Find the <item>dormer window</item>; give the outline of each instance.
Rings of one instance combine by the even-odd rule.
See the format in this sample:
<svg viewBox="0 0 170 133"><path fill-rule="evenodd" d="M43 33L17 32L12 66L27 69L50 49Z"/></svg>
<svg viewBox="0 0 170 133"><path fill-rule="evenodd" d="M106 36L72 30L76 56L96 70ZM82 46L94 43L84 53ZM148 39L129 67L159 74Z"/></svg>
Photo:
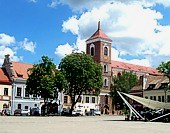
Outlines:
<svg viewBox="0 0 170 133"><path fill-rule="evenodd" d="M95 55L95 49L94 44L91 44L90 47L90 55L93 56Z"/></svg>

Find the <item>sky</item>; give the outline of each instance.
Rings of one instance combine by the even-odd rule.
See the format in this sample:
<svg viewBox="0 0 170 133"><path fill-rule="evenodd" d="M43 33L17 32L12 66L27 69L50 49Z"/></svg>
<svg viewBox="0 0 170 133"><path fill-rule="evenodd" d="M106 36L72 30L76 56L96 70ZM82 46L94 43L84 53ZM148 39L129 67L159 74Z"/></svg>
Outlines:
<svg viewBox="0 0 170 133"><path fill-rule="evenodd" d="M102 31L106 33L112 40L112 60L113 60L131 63L149 67L158 67L161 62L165 62L170 60L170 0L0 0L0 67L3 63L4 57L8 53L12 61L22 62L32 64L38 63L43 55L45 55L53 59L54 63L58 65L63 57L75 51L77 52L86 51L86 41L97 29L97 24L100 20Z"/></svg>

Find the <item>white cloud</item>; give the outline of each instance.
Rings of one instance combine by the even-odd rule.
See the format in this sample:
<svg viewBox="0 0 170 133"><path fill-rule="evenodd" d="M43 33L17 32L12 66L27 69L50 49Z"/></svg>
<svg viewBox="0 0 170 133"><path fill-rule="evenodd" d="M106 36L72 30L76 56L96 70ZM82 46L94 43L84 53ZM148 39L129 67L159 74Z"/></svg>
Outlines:
<svg viewBox="0 0 170 133"><path fill-rule="evenodd" d="M74 47L67 43L63 45L59 45L56 49L55 54L60 56L63 57L66 55L68 55L72 53L74 49Z"/></svg>
<svg viewBox="0 0 170 133"><path fill-rule="evenodd" d="M126 61L128 60L119 57L119 55L126 55L128 54L134 56L142 56L143 59L136 58L129 60L130 63L132 63L149 66L156 66L158 63L154 61L155 55L160 55L162 60L159 60L159 63L166 60L168 55L170 59L170 51L168 47L170 40L168 35L170 34L170 26L163 26L158 23L158 20L163 19L163 15L159 12L150 8L143 8L142 4L137 2L133 0L131 5L130 0L128 4L117 3L107 4L109 3L104 4L97 8L93 8L82 14L78 17L74 16L71 17L67 20L63 22L63 31L66 32L70 31L72 33L77 36L77 41L82 42L92 35L96 31L97 27L97 21L101 20L101 28L113 41L112 45L117 49L112 48L112 56L118 60L122 61ZM85 46L85 42L81 44L77 45L78 49ZM120 2L124 2L123 0ZM145 2L147 1L142 1Z"/></svg>
<svg viewBox="0 0 170 133"><path fill-rule="evenodd" d="M10 45L14 43L15 43L15 38L12 36L8 35L4 33L1 33L0 36L0 44L6 46Z"/></svg>
<svg viewBox="0 0 170 133"><path fill-rule="evenodd" d="M39 1L37 0L29 0L29 2L37 3Z"/></svg>
<svg viewBox="0 0 170 133"><path fill-rule="evenodd" d="M24 58L21 56L17 56L17 52L13 49L8 47L2 46L0 46L0 67L3 63L5 55L9 54L12 61L20 61Z"/></svg>
<svg viewBox="0 0 170 133"><path fill-rule="evenodd" d="M78 34L78 28L79 30L78 23L78 19L77 21L76 16L74 16L70 18L69 17L68 21L64 21L62 25L63 29L61 30L64 32L66 32L70 30L74 35L77 34Z"/></svg>
<svg viewBox="0 0 170 133"><path fill-rule="evenodd" d="M20 45L24 50L29 51L33 53L35 52L36 43L31 41L28 41L27 37L26 39L25 37L23 42L22 40L20 43Z"/></svg>
<svg viewBox="0 0 170 133"><path fill-rule="evenodd" d="M23 49L31 52L35 52L34 51L36 45L37 44L31 41L28 41L27 37L26 39L25 37L24 41L19 42L15 40L15 37L13 36L8 35L4 33L1 33L0 36L0 64L1 66L4 60L5 55L9 54L12 61L19 61L23 60L23 56L19 56L17 53L18 51Z"/></svg>
<svg viewBox="0 0 170 133"><path fill-rule="evenodd" d="M127 4L125 5L132 4L136 4L146 7L150 7L155 5L156 4L161 4L167 7L170 6L170 0L92 0L94 1L86 0L51 0L51 3L48 5L53 5L50 7L54 7L53 8L57 6L58 4L62 4L67 5L74 11L78 11L83 12L85 10L90 10L94 8L95 7L99 7L107 3L111 4L122 3Z"/></svg>

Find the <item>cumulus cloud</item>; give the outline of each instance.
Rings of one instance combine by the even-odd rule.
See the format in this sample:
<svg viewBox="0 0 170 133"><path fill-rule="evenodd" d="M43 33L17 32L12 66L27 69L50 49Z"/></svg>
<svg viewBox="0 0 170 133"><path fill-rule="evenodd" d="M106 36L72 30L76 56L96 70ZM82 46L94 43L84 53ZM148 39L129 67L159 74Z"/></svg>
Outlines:
<svg viewBox="0 0 170 133"><path fill-rule="evenodd" d="M11 59L11 60L16 61L20 61L24 58L21 56L17 56L17 51L14 50L14 49L4 46L0 46L0 65L2 65L4 60L5 55L9 54Z"/></svg>
<svg viewBox="0 0 170 133"><path fill-rule="evenodd" d="M26 39L25 37L23 42L22 40L20 43L20 45L24 50L29 51L33 53L35 52L36 43L31 41L28 41L27 37Z"/></svg>
<svg viewBox="0 0 170 133"><path fill-rule="evenodd" d="M68 55L72 53L74 49L72 45L71 47L71 45L67 43L63 45L60 45L56 48L55 53L57 55L61 56L62 57L66 55Z"/></svg>
<svg viewBox="0 0 170 133"><path fill-rule="evenodd" d="M51 0L51 3L47 5L50 7L54 7L53 8L57 6L58 4L62 4L67 5L74 11L79 11L81 12L85 10L90 10L94 8L94 6L97 7L99 7L104 4L108 3L112 4L119 3L123 3L127 5L130 4L137 4L142 6L149 7L154 6L156 4L161 4L167 7L170 6L170 1L168 0L148 0L150 1L146 0L95 0L91 1L87 0ZM50 5L52 6L49 6Z"/></svg>
<svg viewBox="0 0 170 133"><path fill-rule="evenodd" d="M37 0L29 0L29 2L37 3L39 1Z"/></svg>
<svg viewBox="0 0 170 133"><path fill-rule="evenodd" d="M63 22L62 27L63 27L62 31L64 32L71 31L74 35L78 34L78 29L79 29L78 25L78 21L76 17L77 16L72 16L72 17L68 19L68 20Z"/></svg>
<svg viewBox="0 0 170 133"><path fill-rule="evenodd" d="M4 33L1 33L0 36L0 44L6 46L10 45L14 43L15 43L15 38L12 36L8 35Z"/></svg>
<svg viewBox="0 0 170 133"><path fill-rule="evenodd" d="M24 57L23 56L19 56L18 53L18 51L23 49L28 51L31 52L35 52L36 43L31 41L28 41L27 37L26 39L25 37L24 41L19 41L21 42L16 41L15 37L4 33L0 33L0 67L3 63L5 55L9 54L12 61L19 61L23 60Z"/></svg>
<svg viewBox="0 0 170 133"><path fill-rule="evenodd" d="M125 0L120 0L121 3L114 2L112 3L106 3L98 7L99 8L94 7L90 10L83 13L78 17L77 16L73 16L69 18L63 22L63 32L70 32L77 36L77 41L81 42L82 44L77 45L78 43L76 42L76 47L80 48L85 46L85 40L89 37L96 31L97 27L97 21L101 20L101 28L113 41L112 46L115 48L112 48L112 55L114 60L127 61L131 63L149 66L155 66L159 63L166 60L168 56L170 59L170 50L168 49L168 45L170 41L168 36L170 31L170 26L163 26L158 23L159 20L163 19L163 15L159 12L151 8L143 7L140 1L132 0L125 4ZM129 55L142 56L144 59L133 58L135 59L127 60L119 56L121 55ZM158 63L154 61L155 55L161 56L161 60ZM158 0L155 2L164 4L166 3L160 0ZM152 0L149 4L155 4ZM142 3L148 3L144 0L143 0ZM72 49L75 46L70 45ZM168 7L168 2L166 4Z"/></svg>

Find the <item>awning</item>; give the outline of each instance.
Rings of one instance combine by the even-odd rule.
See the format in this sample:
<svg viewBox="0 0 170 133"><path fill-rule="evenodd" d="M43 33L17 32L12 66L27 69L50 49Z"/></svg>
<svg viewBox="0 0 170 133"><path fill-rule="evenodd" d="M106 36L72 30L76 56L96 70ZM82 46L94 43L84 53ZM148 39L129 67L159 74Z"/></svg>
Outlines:
<svg viewBox="0 0 170 133"><path fill-rule="evenodd" d="M140 97L128 94L120 92L122 93L122 94L132 99L132 100L136 100L135 101L140 103L145 106L152 109L164 109L162 108L166 109L170 109L170 103L166 103L152 100Z"/></svg>

